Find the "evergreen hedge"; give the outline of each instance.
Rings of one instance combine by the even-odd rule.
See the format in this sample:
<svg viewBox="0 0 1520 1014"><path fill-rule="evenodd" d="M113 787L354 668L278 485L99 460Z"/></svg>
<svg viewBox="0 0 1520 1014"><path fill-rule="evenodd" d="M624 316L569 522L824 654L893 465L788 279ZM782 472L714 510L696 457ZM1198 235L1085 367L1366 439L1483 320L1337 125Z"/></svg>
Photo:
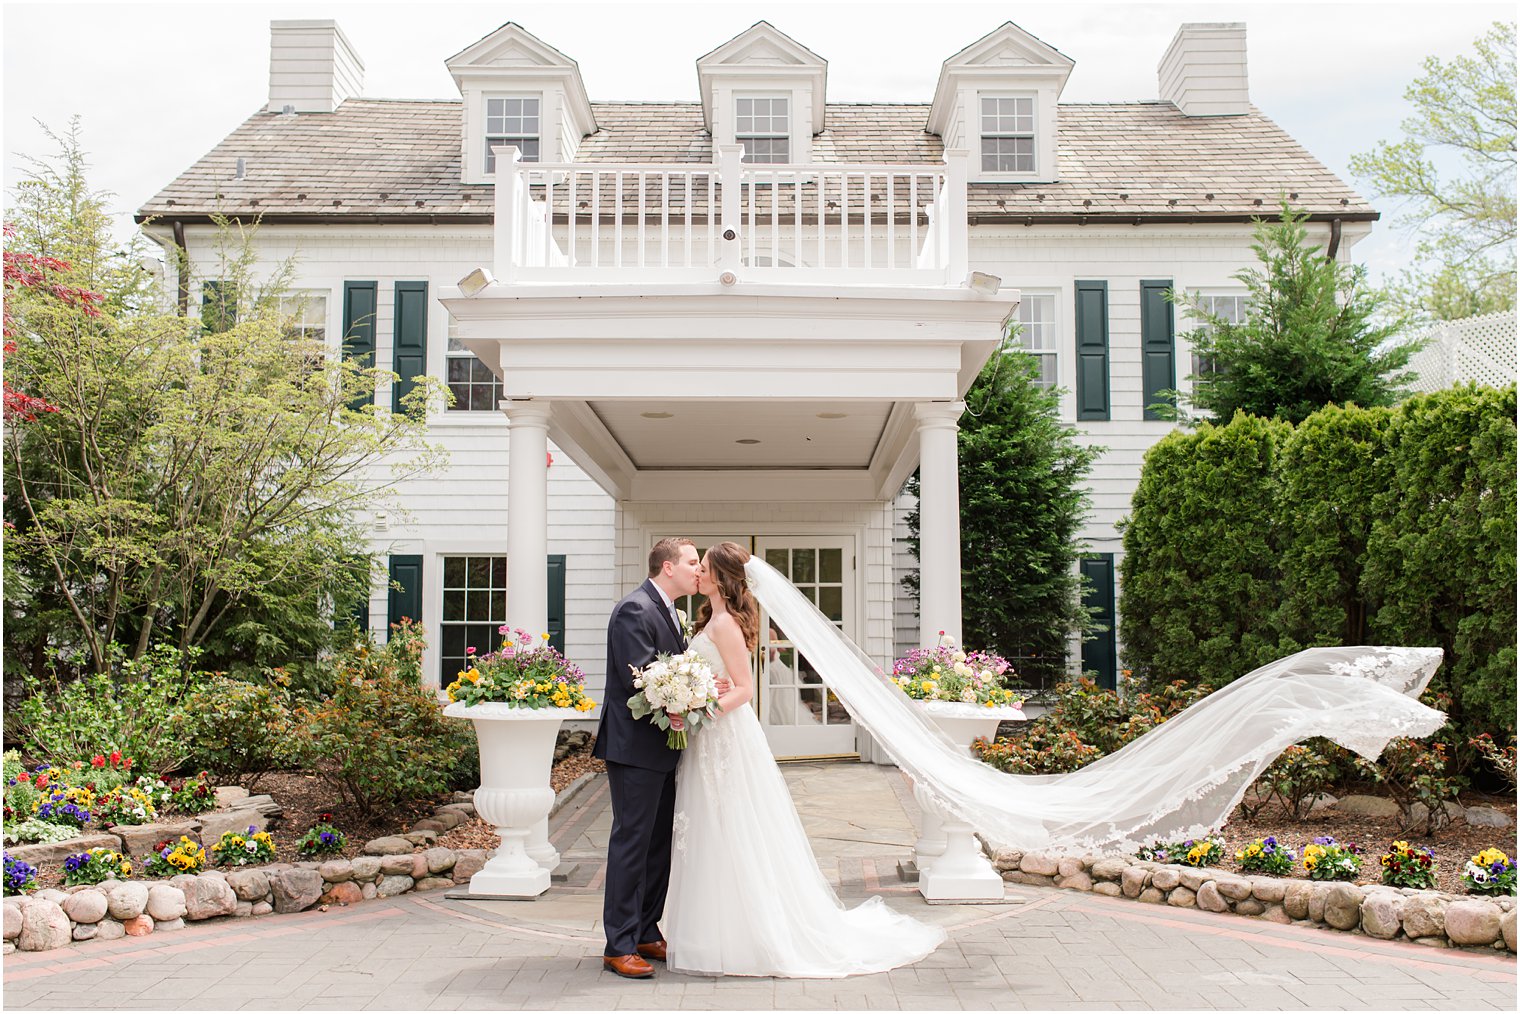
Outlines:
<svg viewBox="0 0 1520 1014"><path fill-rule="evenodd" d="M1270 660L1312 645L1379 643L1442 646L1447 656L1431 689L1451 693L1452 732L1461 738L1487 731L1506 739L1514 734L1516 697L1516 395L1514 385L1504 389L1461 387L1413 398L1392 409L1325 408L1295 426L1241 413L1228 423L1169 435L1149 451L1124 534L1120 626L1126 666L1147 686L1178 680L1217 687Z"/></svg>

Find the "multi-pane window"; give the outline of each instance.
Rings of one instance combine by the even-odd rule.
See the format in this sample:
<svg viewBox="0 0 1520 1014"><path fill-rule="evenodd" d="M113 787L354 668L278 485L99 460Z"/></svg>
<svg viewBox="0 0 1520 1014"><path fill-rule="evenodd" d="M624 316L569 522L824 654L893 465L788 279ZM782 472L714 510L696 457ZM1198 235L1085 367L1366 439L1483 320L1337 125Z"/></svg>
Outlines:
<svg viewBox="0 0 1520 1014"><path fill-rule="evenodd" d="M1239 323L1245 319L1247 306L1247 296L1243 294L1208 294L1200 296L1202 308L1215 317L1230 323ZM1192 374L1196 376L1217 372L1216 364L1199 356L1195 349L1191 356ZM1205 320L1198 320L1198 330L1208 331L1211 325Z"/></svg>
<svg viewBox="0 0 1520 1014"><path fill-rule="evenodd" d="M1007 97L985 96L981 98L981 142L982 170L986 172L1035 172L1035 114L1033 97Z"/></svg>
<svg viewBox="0 0 1520 1014"><path fill-rule="evenodd" d="M457 322L451 317L448 325L447 348L445 359L445 380L455 399L450 411L488 411L497 409L502 396L501 383L488 367L463 345L457 334Z"/></svg>
<svg viewBox="0 0 1520 1014"><path fill-rule="evenodd" d="M790 162L788 99L783 97L741 97L736 99L735 143L742 145L744 149L743 162L759 164L784 164Z"/></svg>
<svg viewBox="0 0 1520 1014"><path fill-rule="evenodd" d="M453 682L459 672L467 668L468 647L481 654L495 650L501 643L500 627L506 620L506 556L450 556L443 559L443 603L441 629L441 686Z"/></svg>
<svg viewBox="0 0 1520 1014"><path fill-rule="evenodd" d="M1016 318L1021 326L1015 345L1024 354L1036 357L1038 364L1038 383L1041 388L1052 388L1058 383L1055 298L1053 294L1025 294L1021 296Z"/></svg>
<svg viewBox="0 0 1520 1014"><path fill-rule="evenodd" d="M494 147L518 147L523 162L536 162L540 160L540 99L536 97L488 97L486 101L485 118L485 173L490 174L495 172Z"/></svg>
<svg viewBox="0 0 1520 1014"><path fill-rule="evenodd" d="M287 337L305 339L317 342L325 341L327 326L327 295L323 293L294 293L280 298L280 313L287 318L285 327Z"/></svg>

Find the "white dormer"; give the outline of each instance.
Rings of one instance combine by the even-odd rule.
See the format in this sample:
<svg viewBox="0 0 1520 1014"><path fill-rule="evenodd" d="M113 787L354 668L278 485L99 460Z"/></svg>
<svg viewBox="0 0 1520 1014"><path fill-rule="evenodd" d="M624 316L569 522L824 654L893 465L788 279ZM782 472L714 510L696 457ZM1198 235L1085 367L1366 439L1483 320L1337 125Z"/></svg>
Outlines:
<svg viewBox="0 0 1520 1014"><path fill-rule="evenodd" d="M811 162L812 136L824 129L825 94L827 62L763 20L696 61L705 123L712 134L715 155L724 145L739 144L745 148L745 162L780 164Z"/></svg>
<svg viewBox="0 0 1520 1014"><path fill-rule="evenodd" d="M964 148L972 153L972 179L987 182L1055 182L1057 178L1056 147L1059 97L1075 63L1070 58L1010 22L944 61L931 107L927 129L943 138L945 149Z"/></svg>
<svg viewBox="0 0 1520 1014"><path fill-rule="evenodd" d="M488 183L494 179L493 146L517 146L523 153L523 161L573 161L582 138L598 129L576 62L514 23L508 23L445 62L463 97L462 176L464 183Z"/></svg>

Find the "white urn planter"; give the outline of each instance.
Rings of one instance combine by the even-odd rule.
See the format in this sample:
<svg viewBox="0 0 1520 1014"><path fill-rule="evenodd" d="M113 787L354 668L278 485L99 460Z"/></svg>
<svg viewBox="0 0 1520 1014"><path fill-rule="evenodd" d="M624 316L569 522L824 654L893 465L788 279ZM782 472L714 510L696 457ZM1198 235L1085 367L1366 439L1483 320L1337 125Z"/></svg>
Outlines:
<svg viewBox="0 0 1520 1014"><path fill-rule="evenodd" d="M919 871L918 888L925 901L938 902L998 901L1004 898L1004 882L977 845L971 825L942 810L920 785L915 784L914 793L923 814L919 838L915 846L915 864ZM1009 706L990 708L980 705L940 701L922 701L916 705L950 738L970 752L970 745L977 737L994 738L999 722L1024 720L1021 708Z"/></svg>
<svg viewBox="0 0 1520 1014"><path fill-rule="evenodd" d="M476 730L480 756L481 784L473 796L476 813L495 828L502 841L495 854L468 883L471 895L533 899L547 890L560 857L547 840L547 817L555 796L549 782L558 730L563 719L585 716L572 708L520 708L496 701L469 705L455 701L443 710L445 716L472 720Z"/></svg>

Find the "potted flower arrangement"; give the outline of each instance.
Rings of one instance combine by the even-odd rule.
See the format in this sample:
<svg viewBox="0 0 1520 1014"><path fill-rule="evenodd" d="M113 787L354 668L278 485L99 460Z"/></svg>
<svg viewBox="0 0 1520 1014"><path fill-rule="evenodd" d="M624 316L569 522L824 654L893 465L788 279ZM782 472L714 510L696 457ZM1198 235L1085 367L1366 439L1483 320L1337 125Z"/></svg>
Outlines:
<svg viewBox="0 0 1520 1014"><path fill-rule="evenodd" d="M584 691L584 673L549 644L547 632L536 638L523 629L504 626L498 631L505 636L500 649L482 655L468 649L468 666L445 690L449 702L443 714L473 721L479 745L481 784L473 796L477 814L497 828L503 846L470 883L471 894L511 897L535 897L548 889L551 871L559 862L558 853L544 840L538 841L555 794L548 783L560 721L586 714L596 706Z"/></svg>
<svg viewBox="0 0 1520 1014"><path fill-rule="evenodd" d="M953 741L968 750L975 739L993 737L1001 720L1023 720L1022 699L1003 686L1011 665L993 653L964 651L942 630L933 648L915 649L895 661L888 680L912 700ZM975 844L970 825L939 811L933 799L915 784L914 792L922 813L920 832L913 858L920 873L919 890L930 901L970 900L976 902L1003 898L1003 882Z"/></svg>

